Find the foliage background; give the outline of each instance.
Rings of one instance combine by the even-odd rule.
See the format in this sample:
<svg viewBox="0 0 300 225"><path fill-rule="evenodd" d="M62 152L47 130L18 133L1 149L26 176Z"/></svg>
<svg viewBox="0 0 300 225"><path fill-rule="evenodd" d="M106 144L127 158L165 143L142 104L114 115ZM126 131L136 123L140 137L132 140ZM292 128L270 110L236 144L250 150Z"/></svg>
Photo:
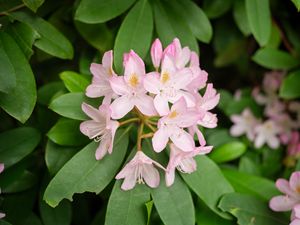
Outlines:
<svg viewBox="0 0 300 225"><path fill-rule="evenodd" d="M0 132L0 162L5 163L5 171L0 177L2 209L7 215L0 224L31 225L104 224L199 224L203 225L222 224L247 224L255 217L255 224L288 224L288 216L271 212L266 204L270 198L278 193L274 186L274 178L288 175L295 167L287 168L282 165L283 149L275 151L266 148L254 150L252 144L243 138L233 138L228 135L229 115L240 112L247 106L252 107L259 116L260 110L251 97L250 90L261 82L263 73L271 69L288 71L280 91L280 97L287 99L295 99L300 97L300 83L299 56L300 50L299 1L261 0L205 0L201 1L179 0L85 0L78 1L63 0L0 0ZM198 157L198 171L191 175L183 175L169 190L162 185L158 189L150 190L142 185L129 192L122 192L113 178L126 156L126 147L133 149L134 133L122 130L118 135L120 141L115 147L118 154L97 163L92 155L96 146L80 133L78 127L85 116L80 109L80 104L84 101L94 102L84 97L84 91L91 78L88 65L93 61L98 63L104 51L114 48L116 72L122 72L122 54L133 48L146 62L150 62L149 49L151 42L158 36L165 46L176 37L193 50L200 53L201 68L209 72L209 78L221 92L221 100L218 111L219 129L204 131L209 143L215 146L214 153L206 157ZM232 92L242 88L242 99L238 102L233 100ZM149 144L145 143L144 149L150 149ZM100 193L95 195L86 191Z"/></svg>

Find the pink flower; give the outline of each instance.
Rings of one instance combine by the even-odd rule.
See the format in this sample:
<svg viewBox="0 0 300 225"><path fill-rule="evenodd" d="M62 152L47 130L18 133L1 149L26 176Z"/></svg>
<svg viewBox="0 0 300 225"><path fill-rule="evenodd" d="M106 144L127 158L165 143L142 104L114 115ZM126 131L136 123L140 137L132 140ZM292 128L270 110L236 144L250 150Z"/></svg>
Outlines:
<svg viewBox="0 0 300 225"><path fill-rule="evenodd" d="M192 151L184 151L180 149L173 144L170 144L170 159L168 164L165 178L166 180L166 184L167 186L171 186L174 182L175 176L175 169L177 168L180 172L185 173L189 173L189 174L193 172L197 169L197 165L196 162L193 157L197 155L203 155L208 153L212 150L212 146L205 146L197 147Z"/></svg>
<svg viewBox="0 0 300 225"><path fill-rule="evenodd" d="M258 148L262 147L266 142L270 148L275 149L279 147L280 143L279 137L277 135L281 134L280 133L280 129L276 123L272 120L268 120L261 124L256 126L255 130L256 136L254 142L255 147Z"/></svg>
<svg viewBox="0 0 300 225"><path fill-rule="evenodd" d="M145 182L149 187L154 188L158 186L160 181L160 177L158 172L154 165L164 170L165 170L160 164L151 159L141 151L138 151L134 157L130 162L126 164L124 168L117 174L116 179L123 179L124 177L124 181L121 187L124 190L128 190L132 189L135 185L137 183L141 184Z"/></svg>
<svg viewBox="0 0 300 225"><path fill-rule="evenodd" d="M289 181L286 180L281 178L276 181L276 187L285 195L276 196L271 199L269 203L270 208L274 211L288 211L292 209L295 206L300 203L300 172L293 172L291 176Z"/></svg>
<svg viewBox="0 0 300 225"><path fill-rule="evenodd" d="M101 105L98 110L91 106L85 103L82 104L82 109L92 120L85 121L80 124L80 131L91 139L93 139L97 142L100 141L100 144L96 151L95 155L97 160L99 160L103 158L107 152L111 155L112 151L115 133L119 125L119 123L110 119L111 111L108 105Z"/></svg>
<svg viewBox="0 0 300 225"><path fill-rule="evenodd" d="M298 157L296 156L300 156L300 136L299 132L295 131L293 131L291 135L291 137L289 141L287 149L288 153L288 155Z"/></svg>
<svg viewBox="0 0 300 225"><path fill-rule="evenodd" d="M187 86L192 80L193 75L190 69L186 68L181 69L177 70L175 63L171 56L167 54L163 57L162 64L161 73L156 72L152 72L147 75L144 81L144 85L145 89L151 93L156 95L154 98L154 104L155 108L161 116L165 115L169 113L169 107L168 102L173 103L180 99L181 97L185 98L189 106L194 106L194 98L191 94L184 90Z"/></svg>
<svg viewBox="0 0 300 225"><path fill-rule="evenodd" d="M114 72L112 67L113 63L113 51L111 50L112 51L105 52L102 59L102 64L100 64L92 63L90 69L93 76L92 84L89 85L86 90L86 96L94 98L104 96L104 102L109 104L111 100L111 99L114 95L114 93L112 89L109 81L111 78L116 76L115 72Z"/></svg>
<svg viewBox="0 0 300 225"><path fill-rule="evenodd" d="M162 44L161 43L159 39L156 39L153 43L151 47L151 56L152 62L156 70L159 68L160 64L163 54Z"/></svg>
<svg viewBox="0 0 300 225"><path fill-rule="evenodd" d="M250 109L246 108L242 113L241 115L233 115L231 116L231 120L234 124L230 129L230 134L233 136L240 136L244 134L246 134L247 138L252 141L254 140L255 134L255 128L258 123L258 121L253 115Z"/></svg>
<svg viewBox="0 0 300 225"><path fill-rule="evenodd" d="M292 211L291 218L292 221L291 221L290 225L300 225L300 204L298 204L294 206Z"/></svg>
<svg viewBox="0 0 300 225"><path fill-rule="evenodd" d="M166 146L168 142L169 137L175 145L179 148L184 149L184 151L191 151L195 148L195 144L192 136L182 128L192 127L190 126L194 125L199 119L199 115L196 111L188 109L184 98L182 98L173 105L169 114L161 118L158 122L158 130L154 134L152 141L153 147L156 152L162 151Z"/></svg>
<svg viewBox="0 0 300 225"><path fill-rule="evenodd" d="M277 92L282 82L283 78L285 74L283 71L273 71L266 73L264 77L263 84L263 90L268 94L273 94Z"/></svg>
<svg viewBox="0 0 300 225"><path fill-rule="evenodd" d="M116 98L111 105L112 114L111 115L113 119L119 119L126 115L130 111L131 111L135 105L143 114L149 116L153 116L157 114L153 104L153 98L146 94L146 91L143 86L143 82L145 75L145 66L142 60L135 52L131 50L129 54L124 57L124 61L125 71L124 76L117 77L113 77L110 81L111 86L114 92L121 97Z"/></svg>

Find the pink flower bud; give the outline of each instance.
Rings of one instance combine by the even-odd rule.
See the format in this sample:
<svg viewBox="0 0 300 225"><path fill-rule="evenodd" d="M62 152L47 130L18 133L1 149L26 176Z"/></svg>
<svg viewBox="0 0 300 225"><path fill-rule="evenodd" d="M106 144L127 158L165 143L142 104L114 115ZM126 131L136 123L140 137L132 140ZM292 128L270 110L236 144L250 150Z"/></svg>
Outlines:
<svg viewBox="0 0 300 225"><path fill-rule="evenodd" d="M154 67L157 68L161 65L160 64L162 58L163 52L162 45L159 39L156 39L153 43L151 49L151 56Z"/></svg>

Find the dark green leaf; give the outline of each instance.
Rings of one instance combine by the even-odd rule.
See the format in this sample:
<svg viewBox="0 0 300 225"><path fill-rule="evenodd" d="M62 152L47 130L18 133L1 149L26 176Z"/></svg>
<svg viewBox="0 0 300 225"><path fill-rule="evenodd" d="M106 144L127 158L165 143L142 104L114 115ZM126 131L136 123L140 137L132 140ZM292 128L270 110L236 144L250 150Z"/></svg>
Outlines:
<svg viewBox="0 0 300 225"><path fill-rule="evenodd" d="M211 24L206 15L200 7L199 7L193 2L189 0L181 1L182 0L177 0L172 2L172 5L176 13L180 14L187 24L195 37L199 40L205 43L209 43L212 37L212 28Z"/></svg>
<svg viewBox="0 0 300 225"><path fill-rule="evenodd" d="M248 225L252 224L259 225L284 225L288 224L288 221L280 216L280 214L273 212L269 209L268 204L252 196L235 193L230 193L223 196L220 202L219 207L224 211L228 212L237 217L239 225Z"/></svg>
<svg viewBox="0 0 300 225"><path fill-rule="evenodd" d="M38 89L38 96L37 101L38 103L43 105L48 106L50 102L52 97L59 92L63 91L64 89L64 85L63 83L59 81L60 82L53 82L47 83L47 84L43 86Z"/></svg>
<svg viewBox="0 0 300 225"><path fill-rule="evenodd" d="M246 36L247 36L251 33L249 25L248 18L246 15L246 11L245 0L235 0L233 10L233 15L235 22L242 33Z"/></svg>
<svg viewBox="0 0 300 225"><path fill-rule="evenodd" d="M71 225L72 213L71 203L65 200L60 203L57 207L53 208L49 206L41 199L39 203L39 207L42 220L44 225Z"/></svg>
<svg viewBox="0 0 300 225"><path fill-rule="evenodd" d="M56 144L49 140L48 141L46 147L45 157L45 161L50 174L53 175L57 173L64 165L67 161L71 159L78 151L78 149L71 147L60 146Z"/></svg>
<svg viewBox="0 0 300 225"><path fill-rule="evenodd" d="M117 71L121 71L123 63L122 61L124 52L129 52L130 49L133 49L141 58L145 57L149 49L151 43L153 28L153 19L152 14L151 7L147 0L139 0L136 4L130 11L127 15L122 23L117 35L115 42L114 51L114 57L115 61L114 61Z"/></svg>
<svg viewBox="0 0 300 225"><path fill-rule="evenodd" d="M226 219L230 218L229 215L222 212L217 208L218 200L219 202L220 197L226 193L234 192L234 190L230 183L226 179L217 165L211 160L205 156L196 157L197 165L197 170L191 174L181 174L184 180L197 195L198 197L202 199L205 204L213 211L221 216ZM213 183L213 188L211 187Z"/></svg>
<svg viewBox="0 0 300 225"><path fill-rule="evenodd" d="M299 13L300 9L300 0L291 0L294 4L298 11Z"/></svg>
<svg viewBox="0 0 300 225"><path fill-rule="evenodd" d="M211 145L215 147L213 148L216 148L225 144L229 142L235 141L237 139L233 137L229 134L229 133L227 129L214 129L212 132L207 135L207 141L208 145Z"/></svg>
<svg viewBox="0 0 300 225"><path fill-rule="evenodd" d="M47 135L51 141L52 141L57 144L65 146L78 146L86 144L89 142L89 139L81 133L79 129L80 123L80 121L70 120L72 119L61 118L51 129L48 133Z"/></svg>
<svg viewBox="0 0 300 225"><path fill-rule="evenodd" d="M253 175L261 175L260 169L257 163L254 162L251 158L246 156L241 157L240 161L239 162L239 166L238 168L239 172L245 173Z"/></svg>
<svg viewBox="0 0 300 225"><path fill-rule="evenodd" d="M66 88L71 92L85 92L86 87L88 86L90 82L87 77L72 71L65 71L59 74L60 77L63 81Z"/></svg>
<svg viewBox="0 0 300 225"><path fill-rule="evenodd" d="M278 26L274 24L272 24L271 34L269 39L266 45L267 48L274 48L276 49L280 46L281 42L281 34Z"/></svg>
<svg viewBox="0 0 300 225"><path fill-rule="evenodd" d="M280 97L287 99L292 99L300 97L300 86L299 88L300 82L300 70L297 71L293 72L292 72L286 77L284 79L282 85L281 83L280 92Z"/></svg>
<svg viewBox="0 0 300 225"><path fill-rule="evenodd" d="M64 59L73 59L73 48L71 44L67 38L62 34L52 25L43 19L31 13L27 12L23 12L19 11L20 12L15 12L9 15L15 19L26 24L38 32L41 38L35 41L34 45L41 50L51 55Z"/></svg>
<svg viewBox="0 0 300 225"><path fill-rule="evenodd" d="M75 19L86 23L102 23L114 18L115 17L119 15L128 9L135 1L136 0L82 0L79 5L76 11L75 15Z"/></svg>
<svg viewBox="0 0 300 225"><path fill-rule="evenodd" d="M39 7L44 3L44 0L22 0L24 4L34 12L36 12Z"/></svg>
<svg viewBox="0 0 300 225"><path fill-rule="evenodd" d="M146 225L147 221L145 203L150 200L150 191L148 187L142 184L141 185L137 184L132 190L125 191L121 189L121 185L123 181L116 181L108 202L106 217L105 221L105 225L113 225L117 224L128 225Z"/></svg>
<svg viewBox="0 0 300 225"><path fill-rule="evenodd" d="M26 218L22 224L27 225L43 225L40 219L36 214L32 213L31 212L27 218Z"/></svg>
<svg viewBox="0 0 300 225"><path fill-rule="evenodd" d="M0 158L2 163L4 163L6 168L7 168L18 162L33 151L39 142L41 137L39 131L33 128L27 127L21 127L23 128L18 128L7 131L0 134Z"/></svg>
<svg viewBox="0 0 300 225"><path fill-rule="evenodd" d="M2 220L0 220L0 225L12 225L12 224L6 221L5 222L2 218Z"/></svg>
<svg viewBox="0 0 300 225"><path fill-rule="evenodd" d="M69 160L50 182L44 194L44 199L49 205L53 207L57 206L62 199L66 198L71 200L74 193L91 192L100 193L109 183L113 179L125 156L128 143L128 129L126 130L119 130L116 135L113 151L111 155L107 155L101 160L97 161L95 158L95 151L99 144L99 143L92 142L75 155L71 160Z"/></svg>
<svg viewBox="0 0 300 225"><path fill-rule="evenodd" d="M269 0L246 0L246 10L247 16L249 23L250 29L255 38L260 45L261 46L262 46L266 45L270 37L271 33L271 17L270 13Z"/></svg>
<svg viewBox="0 0 300 225"><path fill-rule="evenodd" d="M187 46L198 53L199 52L199 48L196 40L187 24L182 20L180 15L179 15L174 11L170 2L166 2L155 0L153 4L155 23L157 33L162 42L165 46L171 43L176 36L181 42L182 46Z"/></svg>
<svg viewBox="0 0 300 225"><path fill-rule="evenodd" d="M152 211L153 205L154 204L153 200L146 202L145 204L147 211L147 225L149 225Z"/></svg>
<svg viewBox="0 0 300 225"><path fill-rule="evenodd" d="M232 0L204 0L203 7L203 9L208 17L212 19L215 18L219 17L226 13L231 7L232 3Z"/></svg>
<svg viewBox="0 0 300 225"><path fill-rule="evenodd" d="M260 198L265 201L269 201L272 197L279 194L279 192L276 188L274 182L265 178L252 175L246 173L240 172L233 170L224 170L226 169L222 170L222 171L225 176L230 182L234 188L236 192L254 195L255 196Z"/></svg>
<svg viewBox="0 0 300 225"><path fill-rule="evenodd" d="M171 187L166 187L165 183L161 181L159 187L151 190L151 194L154 202L155 207L157 211L165 225L194 225L195 223L194 207L191 194L188 188L179 176L176 175L174 183Z"/></svg>
<svg viewBox="0 0 300 225"><path fill-rule="evenodd" d="M23 170L21 174L12 182L7 185L2 185L1 187L1 191L4 193L12 193L24 191L30 188L31 188L37 183L38 179L37 175L27 170Z"/></svg>
<svg viewBox="0 0 300 225"><path fill-rule="evenodd" d="M23 52L27 59L29 59L33 54L32 46L35 40L40 38L40 36L37 31L33 29L29 26L23 23L15 22L8 27L7 31L14 39L19 46Z"/></svg>
<svg viewBox="0 0 300 225"><path fill-rule="evenodd" d="M266 68L271 69L287 69L285 70L291 69L299 65L300 64L299 60L295 58L291 55L288 53L284 51L271 48L263 48L258 50L257 50L252 58L256 63Z"/></svg>
<svg viewBox="0 0 300 225"><path fill-rule="evenodd" d="M36 89L34 77L29 64L23 53L13 39L7 34L3 32L0 32L0 43L5 51L6 55L3 59L3 55L0 61L5 59L9 61L3 62L10 64L9 69L4 72L14 72L9 74L10 78L6 78L8 74L3 74L5 78L0 75L0 83L2 82L2 78L4 78L12 81L8 82L12 85L9 89L13 87L14 79L11 77L15 76L16 80L16 86L12 89L6 94L0 92L0 106L9 114L18 120L23 123L29 118L32 112L35 105L36 99ZM3 83L7 85L7 81ZM1 63L1 68L3 66ZM4 71L0 73L1 75ZM1 56L1 49L0 54Z"/></svg>
<svg viewBox="0 0 300 225"><path fill-rule="evenodd" d="M236 141L232 141L234 142L229 142L218 147L214 149L213 150L209 155L210 158L217 163L221 163L233 160L240 157L243 153L244 154L247 149L247 146L242 142Z"/></svg>

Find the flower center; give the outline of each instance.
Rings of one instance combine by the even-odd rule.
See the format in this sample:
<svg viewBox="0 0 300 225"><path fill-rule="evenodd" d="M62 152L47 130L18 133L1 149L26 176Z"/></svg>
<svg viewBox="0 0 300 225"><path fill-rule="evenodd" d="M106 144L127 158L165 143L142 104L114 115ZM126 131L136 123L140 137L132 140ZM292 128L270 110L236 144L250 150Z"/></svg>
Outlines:
<svg viewBox="0 0 300 225"><path fill-rule="evenodd" d="M169 117L171 119L175 118L178 114L176 111L177 110L173 111L169 114L168 118Z"/></svg>
<svg viewBox="0 0 300 225"><path fill-rule="evenodd" d="M139 82L137 75L134 73L133 73L130 78L129 80L129 84L133 87L135 88L138 84Z"/></svg>
<svg viewBox="0 0 300 225"><path fill-rule="evenodd" d="M165 72L163 72L161 76L161 81L164 85L168 80L169 82L170 78L169 73Z"/></svg>

